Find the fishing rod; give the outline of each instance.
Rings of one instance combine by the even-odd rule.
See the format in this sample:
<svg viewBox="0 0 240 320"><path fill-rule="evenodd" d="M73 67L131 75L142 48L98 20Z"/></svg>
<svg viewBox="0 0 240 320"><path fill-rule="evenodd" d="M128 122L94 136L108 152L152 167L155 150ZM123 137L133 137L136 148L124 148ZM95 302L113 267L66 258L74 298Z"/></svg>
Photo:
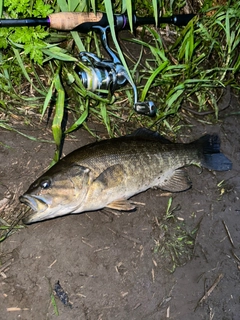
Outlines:
<svg viewBox="0 0 240 320"><path fill-rule="evenodd" d="M106 13L99 12L95 13L78 12L60 12L51 14L46 18L35 18L13 19L0 19L0 27L16 27L25 26L30 27L43 26L51 28L56 30L69 31L76 31L86 33L93 30L95 26L107 27L109 24ZM184 26L196 15L192 14L184 14L180 15L173 15L169 17L158 17L158 26L163 23L176 25L177 26ZM124 14L114 15L114 22L116 31L130 29L129 18ZM134 14L132 18L134 27L142 25L151 24L156 24L156 21L154 17L138 17Z"/></svg>
<svg viewBox="0 0 240 320"><path fill-rule="evenodd" d="M50 14L47 18L2 19L0 19L0 27L31 27L42 26L61 31L76 31L84 33L92 31L99 32L102 45L112 60L107 60L99 57L91 52L80 52L79 58L86 68L76 66L75 70L82 82L84 87L89 91L96 92L100 95L102 90L108 90L112 94L118 89L125 86L128 81L133 88L134 96L134 107L135 111L141 114L152 116L156 116L156 107L152 101L139 102L138 98L136 85L129 76L125 68L118 57L108 45L107 33L110 29L107 14L100 12L94 13L64 12ZM180 15L173 15L169 17L158 17L157 27L161 24L172 24L178 26L185 26L196 15L192 14L184 14ZM115 31L130 30L130 23L127 15L123 14L113 15ZM132 15L132 24L134 28L143 25L156 24L155 17L139 17Z"/></svg>

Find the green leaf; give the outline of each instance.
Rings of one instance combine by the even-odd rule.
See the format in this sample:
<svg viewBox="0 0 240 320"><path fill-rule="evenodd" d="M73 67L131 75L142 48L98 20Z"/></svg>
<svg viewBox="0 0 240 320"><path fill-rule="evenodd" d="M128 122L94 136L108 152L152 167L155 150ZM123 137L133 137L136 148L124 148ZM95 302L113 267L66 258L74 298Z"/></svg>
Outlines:
<svg viewBox="0 0 240 320"><path fill-rule="evenodd" d="M57 0L57 3L60 8L62 12L68 12L68 5L66 0Z"/></svg>
<svg viewBox="0 0 240 320"><path fill-rule="evenodd" d="M0 18L2 18L3 8L4 0L0 0Z"/></svg>
<svg viewBox="0 0 240 320"><path fill-rule="evenodd" d="M158 15L159 17L158 8L158 1L156 0L152 0L153 5L154 15L156 23L156 27L158 24Z"/></svg>
<svg viewBox="0 0 240 320"><path fill-rule="evenodd" d="M36 0L33 4L33 8L32 13L34 16L35 17L39 17L44 18L46 17L53 12L53 10L50 5L46 3L41 0Z"/></svg>
<svg viewBox="0 0 240 320"><path fill-rule="evenodd" d="M185 84L181 84L179 85L169 92L168 96L167 97L166 104L167 102L167 108L170 108L177 99L183 94L185 86L183 85Z"/></svg>
<svg viewBox="0 0 240 320"><path fill-rule="evenodd" d="M54 158L54 162L58 162L60 155L60 147L62 139L62 122L64 113L65 99L65 92L61 82L60 75L61 66L59 66L57 71L54 77L54 83L57 93L57 99L56 103L55 112L52 125L52 131L55 142L57 146L57 149Z"/></svg>
<svg viewBox="0 0 240 320"><path fill-rule="evenodd" d="M169 62L167 61L166 61L160 65L152 74L149 78L142 92L141 99L141 101L144 101L146 97L148 91L154 80L159 73L166 68Z"/></svg>
<svg viewBox="0 0 240 320"><path fill-rule="evenodd" d="M71 34L77 46L79 51L82 52L82 51L86 51L86 50L80 37L78 32L76 31L71 31Z"/></svg>
<svg viewBox="0 0 240 320"><path fill-rule="evenodd" d="M100 103L100 107L101 113L102 118L107 129L109 136L112 136L112 132L110 122L109 115L107 111L106 104Z"/></svg>
<svg viewBox="0 0 240 320"><path fill-rule="evenodd" d="M130 30L133 31L133 14L132 5L132 1L130 0L126 0L125 3L125 7L126 5L128 19L130 27Z"/></svg>
<svg viewBox="0 0 240 320"><path fill-rule="evenodd" d="M33 141L36 141L49 143L53 143L53 141L41 139L36 138L30 135L25 134L11 126L5 123L1 122L0 123L0 127L1 127L7 130L11 131L16 132L21 135Z"/></svg>
<svg viewBox="0 0 240 320"><path fill-rule="evenodd" d="M52 59L55 59L68 62L77 62L78 60L72 56L66 53L67 51L59 47L55 46L54 47L50 47L45 49L42 49L42 52L47 55ZM44 60L47 61L48 59Z"/></svg>
<svg viewBox="0 0 240 320"><path fill-rule="evenodd" d="M75 130L80 127L87 118L89 114L89 110L88 105L89 100L87 100L86 104L86 108L82 114L79 118L70 128L65 131L65 134L67 134Z"/></svg>
<svg viewBox="0 0 240 320"><path fill-rule="evenodd" d="M44 101L43 108L42 112L41 117L43 117L51 100L52 98L53 92L54 82L53 80L49 89L45 99Z"/></svg>
<svg viewBox="0 0 240 320"><path fill-rule="evenodd" d="M54 312L56 316L59 316L59 313L57 305L56 300L53 293L52 292L50 296L51 298L51 303L54 309Z"/></svg>
<svg viewBox="0 0 240 320"><path fill-rule="evenodd" d="M67 11L74 12L79 4L79 0L72 0L68 2L69 10Z"/></svg>

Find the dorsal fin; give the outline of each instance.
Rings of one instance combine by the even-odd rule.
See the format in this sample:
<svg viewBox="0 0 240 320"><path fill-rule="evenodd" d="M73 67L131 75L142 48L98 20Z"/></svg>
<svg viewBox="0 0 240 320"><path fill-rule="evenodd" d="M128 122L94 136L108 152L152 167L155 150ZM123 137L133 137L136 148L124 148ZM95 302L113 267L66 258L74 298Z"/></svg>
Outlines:
<svg viewBox="0 0 240 320"><path fill-rule="evenodd" d="M172 143L171 141L167 139L162 136L157 132L146 128L139 128L132 133L128 135L125 136L128 137L138 137L147 140L156 140L160 142L161 143L167 144Z"/></svg>

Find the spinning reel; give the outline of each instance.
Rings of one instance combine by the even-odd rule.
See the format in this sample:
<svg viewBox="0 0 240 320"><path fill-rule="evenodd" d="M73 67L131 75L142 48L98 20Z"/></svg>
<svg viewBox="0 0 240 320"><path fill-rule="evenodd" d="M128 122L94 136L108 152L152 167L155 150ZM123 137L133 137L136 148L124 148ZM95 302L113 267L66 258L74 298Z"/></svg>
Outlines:
<svg viewBox="0 0 240 320"><path fill-rule="evenodd" d="M0 19L0 27L16 27L23 26L34 27L39 26L49 27L56 30L85 32L94 31L100 31L101 42L104 48L109 55L111 59L107 60L100 58L96 55L89 52L80 52L80 59L86 67L85 69L75 68L85 88L93 92L100 92L100 90L106 90L112 93L129 82L133 89L134 93L134 109L139 113L151 116L155 116L156 112L156 107L152 101L139 102L138 99L136 86L129 76L126 70L119 59L109 47L107 39L107 32L109 28L109 23L106 13L96 12L98 13L80 12L60 12L51 14L45 18L4 19ZM181 14L179 15L173 15L169 17L158 17L158 25L162 23L169 23L178 26L184 26L188 24L191 19L196 15L192 14ZM116 30L123 30L130 29L128 18L124 13L119 15L114 15L114 24ZM138 17L133 14L132 20L135 27L136 26L147 24L156 24L155 17Z"/></svg>
<svg viewBox="0 0 240 320"><path fill-rule="evenodd" d="M93 28L98 31L100 31L100 36L102 44L104 48L110 57L110 60L103 59L99 57L95 54L88 52L81 52L79 56L81 62L87 66L88 71L82 69L77 66L75 69L82 82L84 87L88 90L93 92L97 92L99 90L108 90L112 94L118 89L124 86L128 83L132 86L134 94L134 110L138 113L151 116L156 116L156 107L152 101L138 102L138 95L136 86L129 76L125 68L121 63L120 59L116 55L111 49L108 44L107 33L109 26L104 27L95 25Z"/></svg>

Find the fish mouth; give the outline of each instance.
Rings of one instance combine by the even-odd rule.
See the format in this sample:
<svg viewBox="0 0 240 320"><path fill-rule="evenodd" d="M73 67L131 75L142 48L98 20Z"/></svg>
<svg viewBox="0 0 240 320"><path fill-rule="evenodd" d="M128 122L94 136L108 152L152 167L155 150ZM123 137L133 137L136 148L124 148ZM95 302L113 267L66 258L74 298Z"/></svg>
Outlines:
<svg viewBox="0 0 240 320"><path fill-rule="evenodd" d="M34 195L28 196L30 195L22 195L24 196L20 196L19 201L30 207L33 212L22 220L24 224L30 224L34 222L39 221L39 215L45 211L46 211L49 205L49 204L46 199L44 199L40 196Z"/></svg>
<svg viewBox="0 0 240 320"><path fill-rule="evenodd" d="M48 207L49 203L43 197L35 195L30 195L32 196L26 195L22 195L24 196L20 196L19 201L29 206L32 210L36 212L37 211L42 211Z"/></svg>

